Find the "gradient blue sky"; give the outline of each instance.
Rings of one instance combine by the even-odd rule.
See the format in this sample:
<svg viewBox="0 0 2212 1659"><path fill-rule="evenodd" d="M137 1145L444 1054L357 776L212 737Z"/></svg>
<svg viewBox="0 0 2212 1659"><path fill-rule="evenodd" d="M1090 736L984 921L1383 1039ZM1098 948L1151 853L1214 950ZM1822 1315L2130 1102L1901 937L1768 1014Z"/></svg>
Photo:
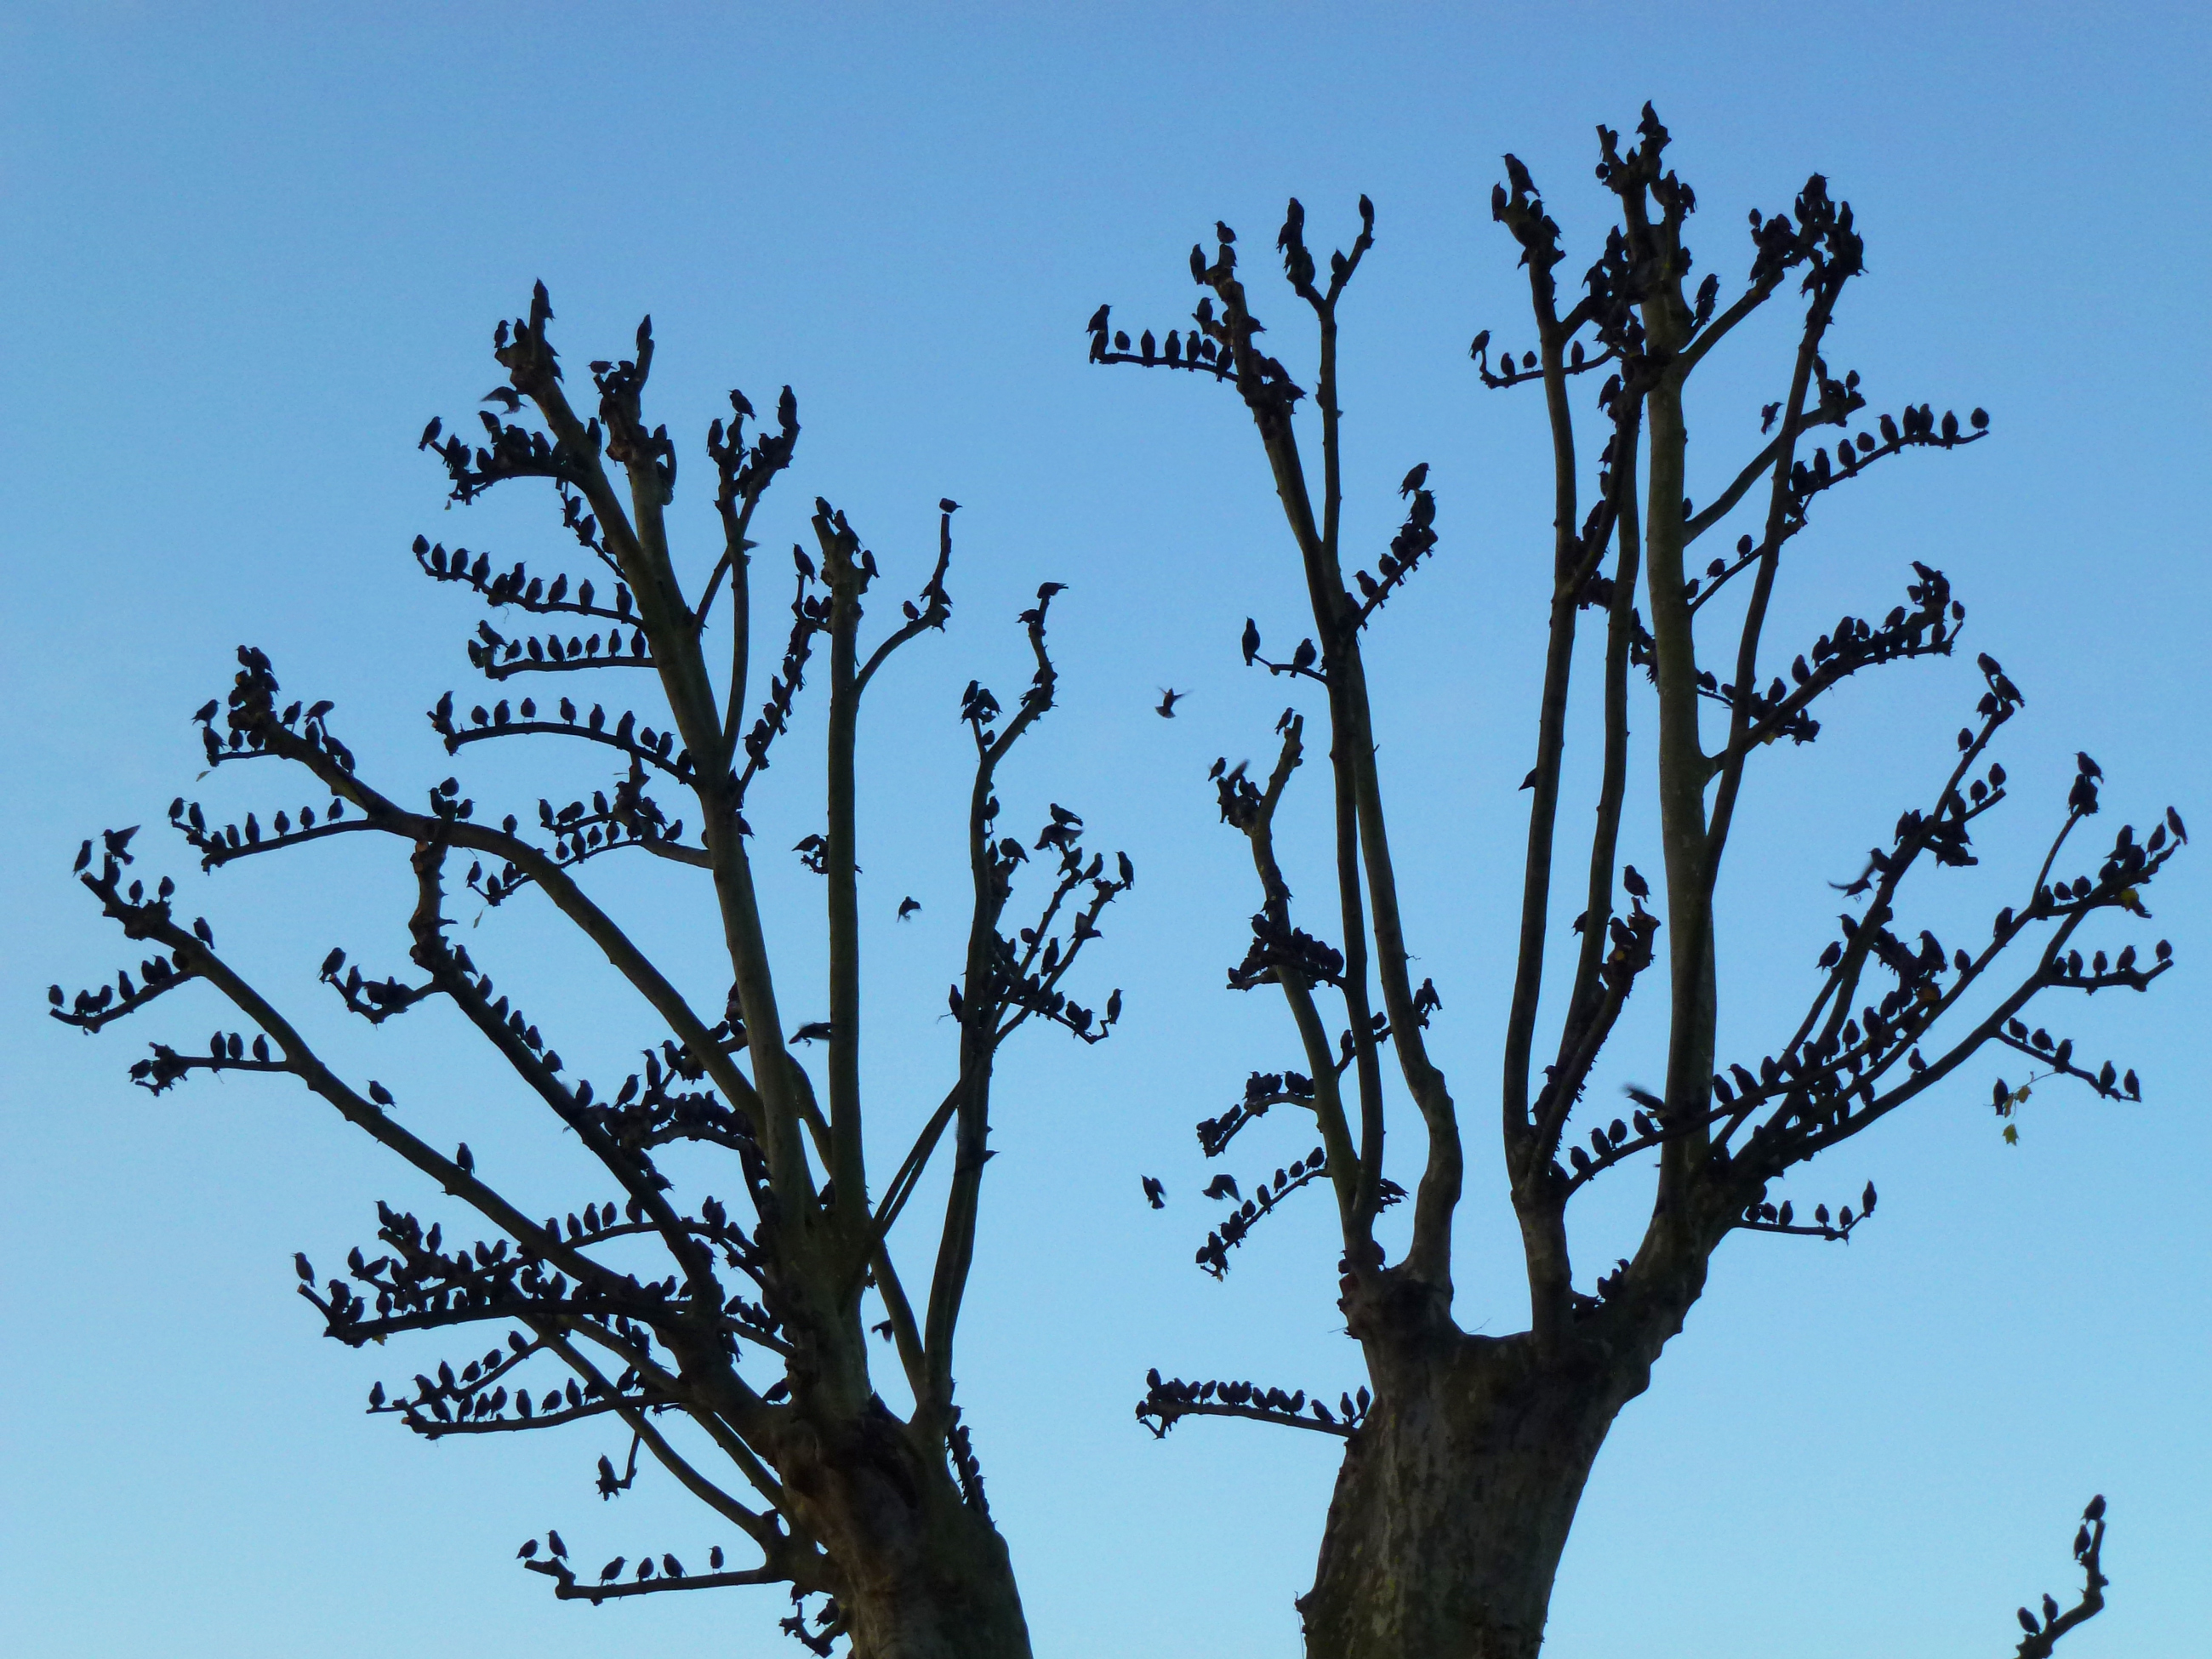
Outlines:
<svg viewBox="0 0 2212 1659"><path fill-rule="evenodd" d="M1332 1442L1191 1424L1155 1445L1129 1419L1146 1366L1334 1390L1353 1381L1318 1208L1245 1251L1224 1286L1188 1264L1206 1208L1190 1124L1288 1054L1278 1013L1218 990L1250 903L1240 848L1212 820L1204 770L1265 748L1278 689L1238 670L1240 624L1296 627L1281 526L1247 420L1212 389L1085 366L1080 323L1098 301L1166 327L1189 303L1183 251L1218 216L1262 246L1295 191L1333 239L1363 189L1379 243L1346 310L1354 538L1388 534L1399 474L1431 462L1445 542L1419 605L1393 607L1370 647L1422 969L1473 1153L1458 1316L1511 1329L1522 1310L1489 1116L1528 763L1547 513L1534 407L1484 393L1463 358L1474 329L1518 337L1514 256L1486 203L1501 152L1528 160L1580 268L1601 221L1591 125L1656 99L1705 210L1692 239L1732 276L1743 211L1784 206L1810 169L1852 201L1870 244L1831 359L1864 373L1876 404L1988 405L1994 440L1869 477L1826 514L1789 575L1776 636L1808 638L1845 606L1880 613L1911 558L1942 564L2030 701L2003 753L2019 804L1991 830L1983 869L1938 893L1930 916L1984 917L2024 879L2085 746L2102 760L2112 814L2144 822L2169 799L2209 825L2204 710L2207 15L2200 6L247 8L88 4L0 10L0 338L12 810L0 821L0 1644L10 1655L277 1657L530 1650L550 1659L665 1645L789 1652L766 1594L559 1607L508 1560L516 1541L561 1526L581 1558L709 1543L665 1483L603 1507L590 1493L593 1441L426 1445L362 1418L373 1376L406 1373L319 1340L289 1273L367 1237L373 1199L428 1200L310 1101L281 1088L206 1082L155 1100L123 1069L140 1037L198 1030L185 1008L88 1043L40 1013L48 980L94 981L122 958L65 873L76 840L102 825L157 820L197 752L185 717L227 680L231 648L264 645L292 689L339 699L341 727L378 778L419 787L447 769L416 713L461 677L470 616L405 554L418 530L500 554L551 556L538 501L441 516L442 489L412 442L432 412L463 416L495 377L489 324L547 280L572 360L623 349L641 311L658 329L654 402L685 463L678 523L704 536L698 436L726 387L798 387L799 465L764 513L771 547L830 495L894 570L921 570L941 493L965 501L950 635L916 647L870 732L871 1061L880 1121L932 1098L948 1063L939 990L957 956L958 791L952 701L970 674L1020 675L1018 597L1051 576L1073 584L1054 610L1061 704L1008 797L1085 812L1101 844L1127 846L1139 883L1094 970L1131 988L1122 1032L1088 1052L1033 1040L1011 1056L963 1371L995 1510L1012 1543L1040 1654L1279 1656L1294 1650L1334 1460ZM2102 999L2069 1015L2084 1050L2133 1063L2142 1106L2039 1089L2007 1149L1985 1105L1993 1064L1792 1185L1801 1207L1880 1183L1883 1203L1848 1249L1740 1238L1650 1390L1627 1409L1585 1496L1555 1603L1550 1652L1600 1656L1942 1656L2008 1648L2009 1608L2065 1586L2071 1517L2091 1491L2112 1498L2112 1607L2069 1656L2192 1651L2211 1558L2206 961L2201 854L2153 898L2182 965L2148 1000ZM1727 891L1726 1043L1756 1054L1812 984L1832 879L1921 797L1977 690L1964 662L1853 687L1814 750L1774 755L1756 777ZM311 965L331 942L391 957L401 946L387 858L246 866L202 886L148 833L233 945L307 1007ZM561 1150L450 1030L335 1031L337 1049L517 1176L579 1204ZM486 921L478 952L566 1023L559 1040L605 1071L631 1038L539 917ZM1734 466L1770 390L1781 337L1747 338L1695 410L1694 495ZM711 945L680 883L609 872L615 899L680 970L711 979ZM1632 1176L1577 1218L1584 1278L1626 1246L1642 1197ZM779 870L770 902L805 984L817 888ZM763 836L817 816L807 768L779 768ZM1650 1078L1659 1063L1643 1026L1625 1030L1597 1088ZM484 799L541 787L511 767L472 774ZM1158 686L1189 690L1172 725L1152 715ZM1139 1171L1168 1182L1169 1209L1138 1195Z"/></svg>

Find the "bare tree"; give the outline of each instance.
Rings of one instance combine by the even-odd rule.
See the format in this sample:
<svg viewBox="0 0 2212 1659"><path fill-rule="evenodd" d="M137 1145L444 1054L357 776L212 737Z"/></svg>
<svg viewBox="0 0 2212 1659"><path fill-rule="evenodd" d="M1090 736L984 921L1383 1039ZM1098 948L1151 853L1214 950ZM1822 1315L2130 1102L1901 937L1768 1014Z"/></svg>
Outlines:
<svg viewBox="0 0 2212 1659"><path fill-rule="evenodd" d="M489 1235L465 1244L412 1212L380 1204L376 1242L322 1284L302 1253L299 1291L349 1346L421 1331L459 1330L484 1350L444 1361L368 1406L425 1437L526 1432L605 1420L629 1448L597 1463L603 1498L630 1486L645 1453L747 1540L746 1559L683 1562L672 1552L580 1567L556 1531L520 1552L561 1598L591 1601L732 1585L787 1585L794 1605L782 1628L820 1654L843 1635L863 1659L1026 1655L1024 1616L955 1394L955 1338L975 1244L997 1051L1033 1021L1095 1043L1119 1018L1119 992L1096 1014L1066 988L1102 912L1133 880L1129 860L1085 854L1079 816L1055 804L1032 845L1004 832L994 779L1009 751L1052 707L1056 680L1044 638L1054 582L1021 617L1036 670L1012 708L971 681L958 708L975 744L966 830L974 895L964 962L948 999L957 1042L943 1094L872 1196L862 1114L856 735L864 694L900 647L947 622L953 501L943 501L936 562L896 626L864 650L862 615L878 568L843 514L816 500L811 553L795 546L789 634L763 694L753 662L752 523L764 491L791 460L799 424L788 387L768 427L739 392L707 435L721 532L695 599L687 598L665 515L677 480L677 447L641 411L653 351L648 318L632 359L591 364L598 416L581 417L565 397L542 284L526 316L496 329L495 354L506 374L476 447L432 422L423 434L461 504L516 477L549 481L591 577L547 576L416 538L421 570L482 600L513 634L479 621L468 659L487 681L609 673L658 686L665 715L547 695L461 710L449 691L428 715L447 750L532 734L591 746L616 766L606 788L494 825L452 777L413 811L366 781L323 702L284 702L267 655L243 647L231 692L198 713L210 767L260 760L301 773L329 801L221 826L180 797L167 815L208 869L349 834L390 838L407 851L417 896L406 922L412 975L368 974L332 949L320 977L350 1012L375 1024L441 1000L459 1012L576 1142L615 1194L539 1219L471 1154L428 1143L382 1083L347 1079L175 903L173 882L132 879L131 829L84 843L76 870L108 917L154 954L93 992L50 993L56 1018L92 1032L192 984L211 988L244 1021L197 1049L156 1042L131 1074L157 1094L203 1071L287 1073L432 1182ZM820 648L829 654L823 829L793 849L826 886L827 971L826 1015L787 1026L743 813ZM572 922L580 970L602 957L627 990L593 1015L637 1020L643 1063L612 1089L594 1089L453 936L447 906L462 895L493 907L530 897ZM682 993L586 889L580 866L618 851L659 858L705 875L730 978L704 1006ZM928 1283L912 1297L894 1261L890 1235L945 1145L951 1165ZM912 1407L901 1417L879 1396L868 1352L870 1306ZM1030 925L1005 933L1018 870L1035 853L1044 890ZM826 1054L823 1091L793 1054L795 1043ZM677 1181L702 1168L720 1172L722 1199Z"/></svg>
<svg viewBox="0 0 2212 1659"><path fill-rule="evenodd" d="M1462 1198L1462 1131L1454 1097L1423 1036L1439 992L1412 979L1362 639L1438 544L1425 462L1404 477L1405 521L1369 568L1342 546L1338 304L1373 243L1373 207L1363 197L1357 239L1319 268L1294 199L1276 241L1291 289L1314 315L1319 349L1309 389L1263 347L1228 226L1191 254L1195 328L1129 339L1103 306L1090 322L1092 361L1167 368L1234 388L1253 416L1289 526L1314 632L1274 656L1248 619L1243 659L1326 697L1334 902L1301 917L1276 852L1275 822L1308 745L1304 717L1285 709L1269 775L1215 766L1221 817L1249 840L1261 902L1230 988L1277 988L1297 1030L1297 1062L1250 1075L1241 1099L1197 1127L1210 1158L1272 1111L1312 1115L1318 1146L1242 1189L1226 1175L1208 1189L1235 1207L1197 1250L1199 1266L1218 1277L1255 1226L1299 1188L1326 1190L1341 1225L1340 1304L1371 1384L1329 1401L1275 1386L1152 1377L1137 1415L1161 1435L1186 1416L1238 1416L1344 1438L1346 1449L1303 1622L1316 1659L1528 1659L1540 1646L1556 1568L1587 1476L1611 1425L1701 1293L1714 1250L1739 1231L1843 1241L1866 1220L1877 1195L1803 1214L1769 1196L1776 1180L1928 1093L1995 1047L2028 1074L1993 1086L2002 1118L2045 1076L2074 1079L2104 1097L2140 1097L2135 1073L2088 1061L2027 1017L2045 993L2148 988L2172 954L2081 948L2102 912L2147 916L2140 894L2186 837L2172 810L2144 838L2125 825L2079 875L2060 863L2100 802L2100 769L2085 754L2043 863L1981 939L1950 946L1904 919L1908 878L1972 863L1975 824L2008 797L1992 745L2024 698L1991 656L1977 656L1985 687L1951 767L1844 890L1861 906L1819 956L1820 982L1802 1018L1758 1060L1717 1054L1715 897L1748 768L1777 741L1813 742L1821 699L1863 670L1954 651L1966 614L1942 572L1922 562L1887 616L1847 616L1801 651L1764 637L1784 556L1828 493L1902 457L1978 442L1988 424L1917 404L1870 420L1857 373L1833 374L1825 354L1835 308L1863 263L1850 210L1813 176L1788 214L1751 214L1749 270L1729 298L1719 272L1695 279L1684 233L1695 198L1662 160L1668 136L1647 105L1633 145L1601 127L1599 176L1620 216L1577 295L1560 293L1561 238L1524 166L1509 155L1492 211L1519 246L1533 312L1533 349L1471 349L1485 386L1541 396L1551 434L1555 538L1512 995L1505 1016L1499 1127L1532 1308L1528 1329L1506 1337L1468 1334L1453 1322L1453 1224ZM1802 325L1745 456L1710 501L1687 499L1686 391L1706 357L1785 289L1802 303ZM1571 678L1588 612L1601 656L1601 775L1585 869L1563 871L1559 820ZM1592 1182L1655 1169L1648 1224L1632 1259L1577 1275L1566 1208ZM1593 1067L1638 988L1668 1000L1662 1082L1615 1112L1583 1100ZM1638 670L1657 708L1653 786L1664 876L1650 883L1621 858ZM1377 1217L1407 1194L1384 1175L1391 1068L1426 1137L1405 1250L1386 1260ZM1573 910L1572 981L1547 1004L1540 993L1552 932ZM1698 561L1692 547L1741 511L1752 527L1727 555ZM1595 460L1575 425L1577 386L1596 387Z"/></svg>

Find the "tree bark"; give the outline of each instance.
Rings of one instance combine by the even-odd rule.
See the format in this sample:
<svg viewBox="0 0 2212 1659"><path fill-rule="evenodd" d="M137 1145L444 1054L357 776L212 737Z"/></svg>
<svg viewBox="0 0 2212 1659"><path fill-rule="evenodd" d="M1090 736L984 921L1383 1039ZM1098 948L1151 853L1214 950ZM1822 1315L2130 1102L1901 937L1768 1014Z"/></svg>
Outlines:
<svg viewBox="0 0 2212 1659"><path fill-rule="evenodd" d="M880 1409L834 1431L846 1444L832 1447L810 1425L798 1425L780 1448L778 1460L796 1519L817 1537L842 1571L845 1583L836 1593L855 1659L1030 1659L1030 1644L1008 1550L979 1499L971 1502L940 1455L925 1457L909 1439L908 1427Z"/></svg>
<svg viewBox="0 0 2212 1659"><path fill-rule="evenodd" d="M1411 1343L1369 1343L1376 1403L1350 1442L1329 1510L1314 1589L1300 1601L1309 1659L1534 1659L1540 1646L1556 1571L1589 1471L1619 1410L1648 1383L1650 1358L1617 1355L1592 1341L1545 1360L1528 1335L1486 1339L1448 1328Z"/></svg>

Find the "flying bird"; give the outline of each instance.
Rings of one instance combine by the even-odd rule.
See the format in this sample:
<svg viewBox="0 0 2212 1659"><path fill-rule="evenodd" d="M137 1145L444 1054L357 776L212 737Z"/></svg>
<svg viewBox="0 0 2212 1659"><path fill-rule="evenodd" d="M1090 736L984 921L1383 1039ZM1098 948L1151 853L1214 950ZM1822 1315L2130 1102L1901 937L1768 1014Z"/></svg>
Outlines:
<svg viewBox="0 0 2212 1659"><path fill-rule="evenodd" d="M897 909L897 921L905 921L921 908L920 902L910 896L903 898Z"/></svg>
<svg viewBox="0 0 2212 1659"><path fill-rule="evenodd" d="M1174 705L1187 694L1167 688L1161 688L1162 700L1155 708L1155 712L1164 718L1173 719L1175 713Z"/></svg>
<svg viewBox="0 0 2212 1659"><path fill-rule="evenodd" d="M1152 1208L1158 1210L1164 1208L1164 1184L1155 1177L1147 1175L1142 1177L1143 1192Z"/></svg>

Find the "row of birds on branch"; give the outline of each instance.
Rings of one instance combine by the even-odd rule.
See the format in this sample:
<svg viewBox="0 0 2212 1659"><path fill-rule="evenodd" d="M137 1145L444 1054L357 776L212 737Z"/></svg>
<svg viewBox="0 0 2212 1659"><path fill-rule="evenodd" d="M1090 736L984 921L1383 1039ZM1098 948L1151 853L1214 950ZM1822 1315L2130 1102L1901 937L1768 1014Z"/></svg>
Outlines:
<svg viewBox="0 0 2212 1659"><path fill-rule="evenodd" d="M1243 1415L1348 1437L1363 1425L1374 1401L1367 1386L1341 1395L1334 1412L1319 1396L1310 1399L1304 1390L1288 1391L1249 1382L1211 1380L1200 1382L1164 1377L1156 1368L1146 1372L1147 1392L1136 1407L1135 1415L1157 1437L1164 1437L1181 1418L1189 1415Z"/></svg>
<svg viewBox="0 0 2212 1659"><path fill-rule="evenodd" d="M1699 670L1696 679L1700 694L1731 709L1742 711L1751 724L1750 742L1785 736L1800 744L1817 738L1820 725L1806 712L1810 703L1830 687L1863 668L1928 655L1949 655L1965 612L1942 572L1914 562L1921 580L1907 587L1911 606L1894 606L1879 626L1848 613L1790 664L1789 682L1777 675L1765 691L1719 681L1711 670Z"/></svg>
<svg viewBox="0 0 2212 1659"><path fill-rule="evenodd" d="M602 620L620 628L636 629L642 621L626 581L616 578L612 606L599 605L592 580L585 577L572 590L568 574L557 572L550 581L530 574L525 562L518 560L511 568L495 572L489 554L459 546L450 550L418 534L410 549L420 568L434 580L465 585L495 609L512 605L535 614L568 614Z"/></svg>
<svg viewBox="0 0 2212 1659"><path fill-rule="evenodd" d="M1832 1242L1847 1242L1851 1231L1874 1212L1879 1196L1871 1181L1864 1186L1857 1211L1844 1204L1832 1216L1826 1202L1815 1205L1809 1224L1798 1221L1792 1201L1785 1200L1778 1204L1762 1199L1747 1206L1738 1225L1744 1230L1816 1237Z"/></svg>
<svg viewBox="0 0 2212 1659"><path fill-rule="evenodd" d="M1238 319L1216 312L1212 295L1200 299L1192 315L1197 326L1185 336L1170 330L1164 347L1157 345L1150 331L1144 331L1133 345L1127 331L1110 328L1110 307L1101 304L1085 327L1090 337L1089 361L1097 363L1179 368L1236 384L1247 398L1285 409L1305 394L1279 361L1259 350L1253 339L1265 326L1248 314ZM1224 225L1216 226L1221 240L1216 260L1210 267L1197 246L1191 251L1193 277L1202 286L1217 286L1234 270L1234 233Z"/></svg>
<svg viewBox="0 0 2212 1659"><path fill-rule="evenodd" d="M314 806L303 805L295 817L281 809L272 816L266 837L255 813L249 811L241 822L211 830L200 804L179 797L172 801L168 820L202 857L203 867L210 869L256 849L316 838L337 833L348 811L342 798L333 796L319 820ZM347 823L347 828L366 828L356 819Z"/></svg>
<svg viewBox="0 0 2212 1659"><path fill-rule="evenodd" d="M741 801L755 773L769 766L769 754L774 740L787 730L796 696L804 689L804 677L817 629L794 601L794 621L777 674L771 675L768 696L762 705L761 713L742 742L749 761L735 791ZM793 556L800 559L802 582L811 573L797 548Z"/></svg>
<svg viewBox="0 0 2212 1659"><path fill-rule="evenodd" d="M639 1557L634 1571L636 1583L652 1581L657 1571L665 1580L678 1581L691 1576L674 1554L664 1552L657 1560L649 1554ZM546 1559L540 1566L566 1565L567 1548L556 1529L547 1533L544 1547ZM628 1558L617 1555L602 1569L598 1579L600 1583L611 1583L620 1577L627 1565ZM528 1540L518 1549L516 1559L536 1564L541 1546L536 1537ZM723 1571L726 1559L723 1549L718 1545L712 1547L708 1555L708 1571L717 1573Z"/></svg>
<svg viewBox="0 0 2212 1659"><path fill-rule="evenodd" d="M589 715L580 720L569 699L561 699L559 722L540 721L535 700L525 696L515 708L501 698L490 709L477 704L468 714L469 724L481 733L502 732L511 728L563 730L605 739L640 762L659 766L682 781L690 781L694 764L688 749L678 749L676 732L638 725L635 713L626 712L609 732L604 710L596 703ZM449 752L476 735L458 726L452 693L445 693L429 714L434 730L445 738Z"/></svg>
<svg viewBox="0 0 2212 1659"><path fill-rule="evenodd" d="M574 671L586 668L620 666L656 670L660 665L652 655L643 630L633 628L626 645L618 629L607 630L602 655L602 635L596 631L586 636L570 635L565 642L557 634L510 638L479 622L477 638L465 642L465 653L471 665L495 682L521 672Z"/></svg>
<svg viewBox="0 0 2212 1659"><path fill-rule="evenodd" d="M1488 359L1492 343L1492 331L1484 328L1473 339L1468 353L1486 387L1498 389L1541 378L1539 355L1532 350L1522 353L1517 363L1511 350L1501 351L1494 372ZM1618 347L1606 346L1595 354L1589 353L1580 338L1569 343L1562 356L1559 372L1569 376L1587 373L1618 360L1621 354Z"/></svg>
<svg viewBox="0 0 2212 1659"><path fill-rule="evenodd" d="M1239 1199L1233 1176L1218 1175L1205 1190L1206 1196L1237 1202L1237 1206L1221 1224L1211 1230L1194 1254L1195 1264L1217 1280L1225 1276L1229 1265L1227 1252L1240 1246L1255 1224L1292 1193L1330 1175L1324 1149L1316 1147L1305 1158L1274 1172L1273 1182L1263 1178L1255 1184L1252 1197ZM1381 1183L1381 1202L1385 1208L1406 1196L1403 1188L1386 1178ZM1165 1195L1152 1194L1148 1185L1148 1194L1158 1208Z"/></svg>

